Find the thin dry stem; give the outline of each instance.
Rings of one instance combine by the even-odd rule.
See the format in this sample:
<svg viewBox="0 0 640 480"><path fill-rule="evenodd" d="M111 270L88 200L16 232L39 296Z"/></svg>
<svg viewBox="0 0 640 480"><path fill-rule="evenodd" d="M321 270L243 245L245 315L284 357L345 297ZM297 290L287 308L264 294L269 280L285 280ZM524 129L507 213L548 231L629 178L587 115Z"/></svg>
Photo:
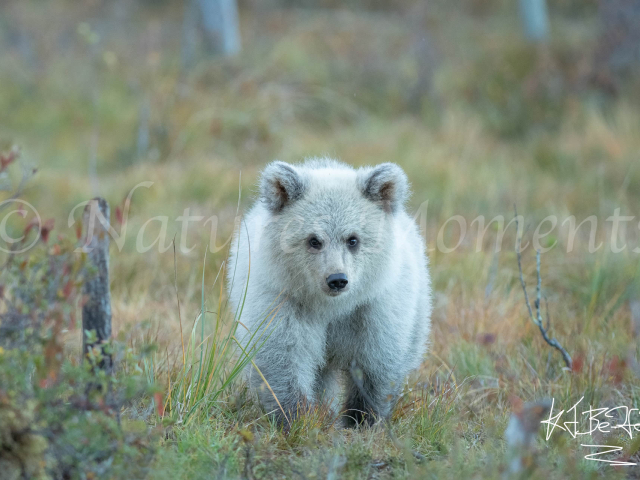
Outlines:
<svg viewBox="0 0 640 480"><path fill-rule="evenodd" d="M566 366L570 371L572 368L572 359L568 352L561 345L556 338L550 338L548 334L550 323L550 317L547 303L547 324L546 329L543 322L541 310L542 290L541 263L541 253L538 249L536 252L536 272L537 276L536 297L535 304L536 312L535 317L529 299L523 273L521 255L521 235L519 230L517 209L515 211L516 233L517 237L516 244L516 250L520 281L524 294L526 304L530 318L538 327L545 342L556 349L561 353Z"/></svg>

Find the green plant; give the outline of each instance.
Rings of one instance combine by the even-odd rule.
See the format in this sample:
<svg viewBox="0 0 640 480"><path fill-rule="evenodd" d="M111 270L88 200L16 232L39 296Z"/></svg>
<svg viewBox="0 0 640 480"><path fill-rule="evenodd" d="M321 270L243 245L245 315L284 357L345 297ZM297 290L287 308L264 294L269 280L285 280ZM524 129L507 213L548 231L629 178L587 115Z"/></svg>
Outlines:
<svg viewBox="0 0 640 480"><path fill-rule="evenodd" d="M148 398L152 392L139 375L118 373L115 377L93 367L100 359L94 358L79 362L66 352L63 340L64 331L71 328L80 336L80 331L74 328L76 311L80 297L79 288L84 271L82 256L74 252L75 243L63 240L52 245L43 244L29 252L26 258L11 257L9 266L1 273L5 290L2 299L0 362L0 463L7 478L82 478L91 471L95 475L134 476L143 475L155 449L154 435L150 435L152 428L141 422L122 416L123 407L135 399ZM114 341L109 347L120 363L138 364L143 356Z"/></svg>
<svg viewBox="0 0 640 480"><path fill-rule="evenodd" d="M133 401L148 399L155 389L143 381L138 373L125 374L122 369L113 376L95 367L100 362L99 353L88 355L86 359L73 358L66 347L65 336L71 330L80 338L76 313L82 301L82 280L96 273L85 262L86 255L77 251L77 242L61 236L50 242L49 235L53 223L25 220L21 245L36 241L35 246L23 253L8 253L0 272L0 393L0 466L3 478L74 479L90 476L137 477L144 475L155 450L156 437L151 426L122 415L123 408ZM114 339L107 347L121 365L139 365L148 351L144 349L135 352Z"/></svg>
<svg viewBox="0 0 640 480"><path fill-rule="evenodd" d="M168 391L164 407L169 414L178 422L187 424L200 413L208 413L215 404L252 361L257 351L268 337L267 328L276 317L277 307L267 313L259 327L250 337L247 345L242 346L236 338L236 332L239 326L244 300L235 313L229 311L227 302L222 302L224 283L221 279L217 311L208 311L206 307L205 294L206 253L204 254L201 290L201 309L192 327L186 349L182 337L182 367L178 369L173 379L168 382ZM214 282L214 287L220 278L225 278L225 264L223 264ZM206 324L207 314L213 314L215 318L211 326ZM244 295L246 300L247 285L244 285ZM205 328L210 329L209 334L205 336Z"/></svg>

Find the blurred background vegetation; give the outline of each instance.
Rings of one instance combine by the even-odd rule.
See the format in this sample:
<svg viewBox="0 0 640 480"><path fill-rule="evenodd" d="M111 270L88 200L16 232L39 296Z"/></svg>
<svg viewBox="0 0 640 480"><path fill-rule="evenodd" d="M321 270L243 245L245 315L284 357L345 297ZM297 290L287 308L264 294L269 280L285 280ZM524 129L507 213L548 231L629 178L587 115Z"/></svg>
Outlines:
<svg viewBox="0 0 640 480"><path fill-rule="evenodd" d="M453 253L430 251L435 290L433 350L421 374L427 379L419 400L408 400L395 419L400 435L429 457L427 471L495 477L504 466L502 437L513 395L527 400L552 396L575 401L588 390L596 401L639 405L638 377L629 369L636 352L633 306L640 299L637 215L640 198L640 3L636 0L548 0L542 20L534 14L546 2L531 0L343 0L188 0L4 0L0 5L0 151L19 144L23 163L39 170L22 195L45 217L56 220L52 238L75 236L68 214L77 203L102 194L118 212L130 190L143 180L155 183L135 190L126 224L129 233L122 251L111 251L114 332L136 353L151 341L158 347L152 361L137 360L149 383L169 393L182 365L181 319L187 336L200 309L202 260L213 229L217 228L216 246L222 246L231 234L241 189L241 209L252 203L258 171L272 159L296 162L311 156L331 155L355 166L391 161L403 166L412 183L411 212L428 200L427 246L433 249L440 226L452 215L512 218L514 203L527 220L525 236L546 216L598 217L598 241L608 239L604 221L618 208L637 219L628 227L626 251L587 253L587 238L568 253L566 231L559 228L547 241L558 246L542 256L545 288L554 317L555 334L580 361L580 372L567 373L526 318L516 274L512 232L496 254L492 227L478 252L475 237L467 237ZM305 424L300 435L285 438L238 406L248 402L237 386L221 414L220 400L203 406L203 420L189 428L163 431L165 453L149 461L155 477L239 476L248 462L253 476L336 471L345 477L412 475L417 467L396 452L381 432L336 438ZM179 217L189 207L191 215L217 216L217 223L192 222L185 249L166 248L136 252L136 233L153 216ZM554 460L538 467L537 474L544 478L613 474L583 459L576 445L560 441L545 447ZM208 251L205 281L208 306L225 297L214 282L227 250ZM66 356L79 356L78 328L64 327ZM143 415L129 403L129 415L160 425L152 407ZM143 244L150 245L163 225L155 220L147 226ZM167 239L184 237L180 222L168 223ZM443 385L452 380L466 387L454 399ZM13 216L9 224L18 231L29 221ZM456 245L457 231L445 230L447 245ZM17 278L5 268L2 281L8 285ZM525 269L532 273L531 251L526 252ZM259 436L237 435L260 426ZM323 448L308 456L310 442ZM124 228L114 212L115 229ZM177 310L176 285L183 309Z"/></svg>

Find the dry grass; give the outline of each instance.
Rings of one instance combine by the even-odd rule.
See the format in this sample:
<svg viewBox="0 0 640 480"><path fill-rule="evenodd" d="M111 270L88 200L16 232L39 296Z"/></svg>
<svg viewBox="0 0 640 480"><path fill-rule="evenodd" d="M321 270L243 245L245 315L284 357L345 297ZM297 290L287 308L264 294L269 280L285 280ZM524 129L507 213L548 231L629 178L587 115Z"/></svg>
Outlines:
<svg viewBox="0 0 640 480"><path fill-rule="evenodd" d="M479 249L473 233L452 254L435 250L439 230L449 216L510 218L514 202L526 219L525 239L530 239L537 222L548 215L585 217L596 215L601 226L617 207L626 215L640 214L639 107L622 97L600 107L587 95L570 94L556 126L523 123L524 134L508 139L493 128L475 95L474 78L486 58L509 53L507 46L525 51L513 23L518 18L506 2L469 2L492 13L474 16L436 1L423 19L440 52L440 63L433 73L436 101L428 97L419 114L412 114L403 93L416 82L416 60L409 52L414 35L401 14L303 10L243 12L244 53L237 59L212 59L183 76L177 69L179 10L172 6L136 13L124 35L111 35L108 21L88 20L104 37L92 48L75 37L76 22L91 19L91 3L67 17L61 1L39 6L14 2L3 11L20 18L26 28L47 32L34 40L40 63L36 68L23 63L14 49L0 52L0 140L24 144L25 156L41 169L25 195L45 217L54 217L59 231L65 233L68 212L77 203L99 192L116 208L134 185L145 180L155 184L135 192L127 226L131 233L121 251L112 251L114 333L127 332L132 347L149 338L158 344L157 357L148 374L171 391L182 370L181 319L185 339L201 311L201 268L211 225L196 221L189 228L189 253L178 250L176 278L181 307L179 315L175 289L173 251L136 253L135 234L151 216L168 215L168 240L182 232L174 219L189 207L192 215L219 216L218 245L232 233L240 181L243 208L250 205L259 168L274 158L296 162L304 157L329 154L356 166L394 160L405 169L413 185L412 210L428 200L426 231L435 288L432 346L421 370L410 380L392 420L390 433L382 424L370 430L344 431L320 408L310 410L284 436L258 408L238 381L201 409L197 422L169 427L152 478L276 478L498 478L506 464L503 436L514 396L527 401L551 396L566 409L583 396L592 406L640 405L640 383L624 362L638 354L627 301L639 298L637 243L622 253L588 252L585 238L568 254L566 230L553 234L559 245L543 255L544 293L548 296L553 332L580 366L564 371L561 358L544 343L535 325L528 320L517 275L514 229L507 232L501 252L494 253L495 230L490 227ZM623 477L630 471L584 461L580 441L561 434L538 444L541 454L532 474L535 478ZM593 41L592 17L579 20L554 17L554 45L581 45L575 38ZM152 151L138 160L134 152L140 98L150 98ZM215 278L227 251L207 252L204 292L208 306L225 302ZM98 191L94 191L87 168L92 134L97 127ZM535 261L531 248L524 252L526 281L535 285ZM630 446L630 439L616 434L584 440ZM159 47L141 48L162 21ZM444 238L448 246L457 243L457 233L451 225ZM159 224L148 226L145 244L152 242ZM636 243L639 232L630 223L629 240ZM105 52L113 52L118 62L105 63ZM46 42L67 48L59 56ZM611 232L602 229L597 240L606 240ZM414 450L426 458L416 461Z"/></svg>

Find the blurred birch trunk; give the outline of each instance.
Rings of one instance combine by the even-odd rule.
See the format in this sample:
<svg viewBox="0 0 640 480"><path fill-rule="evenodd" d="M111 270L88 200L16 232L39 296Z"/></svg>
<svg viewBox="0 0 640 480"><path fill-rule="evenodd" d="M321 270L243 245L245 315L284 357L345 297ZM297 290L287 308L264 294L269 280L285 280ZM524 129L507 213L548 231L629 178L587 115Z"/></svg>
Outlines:
<svg viewBox="0 0 640 480"><path fill-rule="evenodd" d="M546 0L519 0L521 18L522 18L526 38L533 42L543 42L547 40L549 35L549 20Z"/></svg>
<svg viewBox="0 0 640 480"><path fill-rule="evenodd" d="M207 52L211 54L219 54L230 56L238 53L241 47L238 10L236 0L187 0L185 10L183 30L182 62L184 67L190 67L194 62L200 37Z"/></svg>

